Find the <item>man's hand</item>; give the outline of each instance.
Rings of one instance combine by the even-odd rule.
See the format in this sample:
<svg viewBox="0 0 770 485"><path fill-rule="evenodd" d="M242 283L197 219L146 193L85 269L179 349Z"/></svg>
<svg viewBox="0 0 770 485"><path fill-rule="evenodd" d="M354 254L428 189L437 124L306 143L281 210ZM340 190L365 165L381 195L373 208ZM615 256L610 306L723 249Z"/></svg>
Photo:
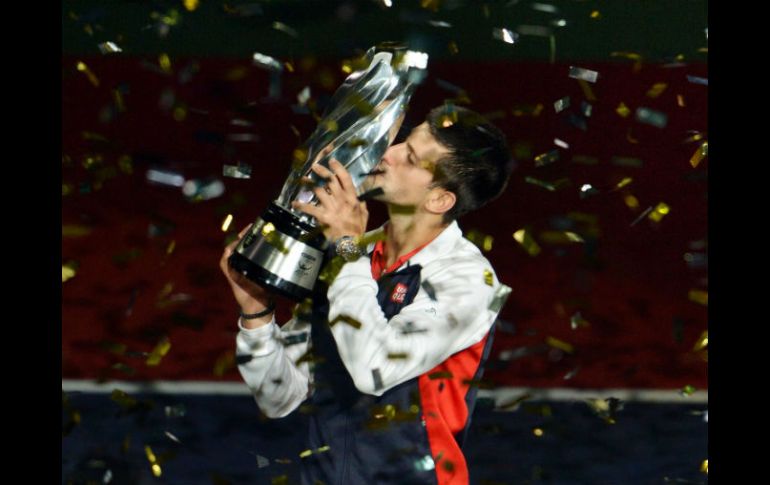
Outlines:
<svg viewBox="0 0 770 485"><path fill-rule="evenodd" d="M240 240L246 233L251 228L251 224L240 232L237 239L225 247L220 263L220 268L227 279L235 298L243 313L249 314L261 312L268 307L270 296L266 290L229 266L228 259ZM244 325L248 328L254 328L269 323L271 319L271 315L267 315L259 319L244 321Z"/></svg>
<svg viewBox="0 0 770 485"><path fill-rule="evenodd" d="M335 159L331 159L329 163L331 170L318 163L312 165L312 170L326 181L326 185L312 189L320 203L316 205L295 201L291 203L293 207L314 217L322 225L325 238L333 242L343 236L361 237L365 233L368 220L368 211L365 203L358 200L355 187L349 174L343 165Z"/></svg>

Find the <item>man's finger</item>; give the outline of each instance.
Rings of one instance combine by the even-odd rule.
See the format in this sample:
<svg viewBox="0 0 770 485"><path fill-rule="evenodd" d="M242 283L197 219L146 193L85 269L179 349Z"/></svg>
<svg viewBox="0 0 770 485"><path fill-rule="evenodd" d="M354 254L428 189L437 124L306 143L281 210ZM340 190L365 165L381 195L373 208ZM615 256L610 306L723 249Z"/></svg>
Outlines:
<svg viewBox="0 0 770 485"><path fill-rule="evenodd" d="M353 184L352 179L342 163L335 159L330 159L330 166L334 170L334 174L338 180L341 187L346 192L352 188L353 188Z"/></svg>
<svg viewBox="0 0 770 485"><path fill-rule="evenodd" d="M243 229L242 229L238 235L239 238L242 238L248 230L252 227L253 223L252 223L248 225Z"/></svg>

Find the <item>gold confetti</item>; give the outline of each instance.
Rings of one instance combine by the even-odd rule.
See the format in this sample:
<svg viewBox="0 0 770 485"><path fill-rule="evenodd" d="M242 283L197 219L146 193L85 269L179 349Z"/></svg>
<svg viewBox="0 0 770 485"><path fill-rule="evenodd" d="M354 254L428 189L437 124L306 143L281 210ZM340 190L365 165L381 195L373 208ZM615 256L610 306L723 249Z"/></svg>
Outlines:
<svg viewBox="0 0 770 485"><path fill-rule="evenodd" d="M685 101L683 95L679 94L677 96L677 103L679 107L685 107Z"/></svg>
<svg viewBox="0 0 770 485"><path fill-rule="evenodd" d="M170 59L168 55L164 53L163 53L159 55L158 62L160 67L163 72L167 73L171 73L171 63Z"/></svg>
<svg viewBox="0 0 770 485"><path fill-rule="evenodd" d="M87 66L86 64L79 60L76 65L78 71L83 72L87 77L90 82L96 87L98 87L100 83L98 78L94 74Z"/></svg>
<svg viewBox="0 0 770 485"><path fill-rule="evenodd" d="M533 177L527 176L524 182L544 188L547 190L552 192L564 187L568 186L570 184L569 179L565 178L560 179L552 183L540 180Z"/></svg>
<svg viewBox="0 0 770 485"><path fill-rule="evenodd" d="M552 151L536 156L534 160L535 167L539 167L554 163L554 162L558 161L559 157L559 150L552 150Z"/></svg>
<svg viewBox="0 0 770 485"><path fill-rule="evenodd" d="M616 112L622 117L625 118L629 116L631 112L629 108L624 104L626 103L621 102L619 106L616 108Z"/></svg>
<svg viewBox="0 0 770 485"><path fill-rule="evenodd" d="M298 38L298 32L293 28L283 23L278 21L274 21L272 25L273 29L283 32L293 37Z"/></svg>
<svg viewBox="0 0 770 485"><path fill-rule="evenodd" d="M222 224L221 229L223 232L227 232L233 220L233 216L232 214L228 214Z"/></svg>
<svg viewBox="0 0 770 485"><path fill-rule="evenodd" d="M705 134L698 132L696 132L696 133L684 140L683 143L689 143L697 141L699 141L704 138Z"/></svg>
<svg viewBox="0 0 770 485"><path fill-rule="evenodd" d="M546 344L552 347L562 350L567 353L574 353L574 347L568 343L550 336L546 337Z"/></svg>
<svg viewBox="0 0 770 485"><path fill-rule="evenodd" d="M170 349L171 345L168 337L163 337L151 352L146 361L146 366L157 366Z"/></svg>
<svg viewBox="0 0 770 485"><path fill-rule="evenodd" d="M649 215L649 219L655 222L660 222L664 216L666 216L670 212L670 208L666 203L661 202L655 207Z"/></svg>
<svg viewBox="0 0 770 485"><path fill-rule="evenodd" d="M235 367L236 363L235 358L235 353L232 351L227 351L216 360L213 370L213 374L218 377L222 377L229 370Z"/></svg>
<svg viewBox="0 0 770 485"><path fill-rule="evenodd" d="M448 49L451 54L455 55L459 53L459 49L456 42L454 41L450 41L448 45Z"/></svg>
<svg viewBox="0 0 770 485"><path fill-rule="evenodd" d="M603 399L590 398L585 400L586 404L593 410L595 414L605 420L609 424L615 424L616 422L614 418L616 412L623 408L623 403L620 399L609 397L611 398Z"/></svg>
<svg viewBox="0 0 770 485"><path fill-rule="evenodd" d="M111 394L111 399L123 408L126 409L131 408L137 405L137 400L126 393L118 389L114 389Z"/></svg>
<svg viewBox="0 0 770 485"><path fill-rule="evenodd" d="M664 92L669 85L666 83L656 83L647 91L646 95L651 98L656 98L660 96Z"/></svg>
<svg viewBox="0 0 770 485"><path fill-rule="evenodd" d="M160 477L162 473L161 467L158 463L155 455L149 445L145 445L144 449L148 460L150 463L152 472L155 477Z"/></svg>
<svg viewBox="0 0 770 485"><path fill-rule="evenodd" d="M633 179L630 177L625 177L615 186L615 190L622 188L632 183Z"/></svg>
<svg viewBox="0 0 770 485"><path fill-rule="evenodd" d="M438 371L432 373L428 375L429 379L433 380L440 379L449 379L453 378L453 374L451 372L447 371Z"/></svg>
<svg viewBox="0 0 770 485"><path fill-rule="evenodd" d="M81 237L90 234L92 230L91 228L86 226L69 224L62 225L62 237Z"/></svg>
<svg viewBox="0 0 770 485"><path fill-rule="evenodd" d="M185 8L189 11L194 11L198 8L199 4L199 0L184 0L184 4Z"/></svg>
<svg viewBox="0 0 770 485"><path fill-rule="evenodd" d="M700 351L704 349L708 346L708 330L704 331L703 331L697 340L693 348L693 351Z"/></svg>
<svg viewBox="0 0 770 485"><path fill-rule="evenodd" d="M308 449L303 451L299 454L300 458L305 458L314 454L319 453L325 452L330 450L330 446L326 445L325 445L315 450Z"/></svg>
<svg viewBox="0 0 770 485"><path fill-rule="evenodd" d="M62 283L67 281L75 276L78 268L78 263L73 261L68 262L62 265Z"/></svg>
<svg viewBox="0 0 770 485"><path fill-rule="evenodd" d="M631 133L631 129L630 126L627 132L626 138L630 143L637 144L639 143L639 140L633 137Z"/></svg>
<svg viewBox="0 0 770 485"><path fill-rule="evenodd" d="M493 286L493 274L490 270L486 269L484 271L484 282L489 286Z"/></svg>
<svg viewBox="0 0 770 485"><path fill-rule="evenodd" d="M540 253L541 249L537 243L531 235L531 233L525 229L520 229L513 234L513 238L519 243L530 256L535 256Z"/></svg>
<svg viewBox="0 0 770 485"><path fill-rule="evenodd" d="M544 433L542 429L540 428L534 428L533 430L533 434L538 437L542 437Z"/></svg>
<svg viewBox="0 0 770 485"><path fill-rule="evenodd" d="M283 474L285 475L282 475L271 478L271 485L288 485L289 481L288 480L288 475ZM274 460L278 463L282 463L282 461L276 460Z"/></svg>
<svg viewBox="0 0 770 485"><path fill-rule="evenodd" d="M590 18L595 19L600 19L601 17L601 13L597 10L591 11Z"/></svg>
<svg viewBox="0 0 770 485"><path fill-rule="evenodd" d="M329 322L329 327L333 326L340 321L349 325L356 329L360 329L362 325L359 321L349 316L345 315L338 315L333 321Z"/></svg>
<svg viewBox="0 0 770 485"><path fill-rule="evenodd" d="M597 99L594 94L591 87L586 81L582 79L578 79L578 83L583 91L585 98L589 101L596 101Z"/></svg>
<svg viewBox="0 0 770 485"><path fill-rule="evenodd" d="M690 396L696 391L695 387L691 385L686 385L681 389L680 394L685 397Z"/></svg>
<svg viewBox="0 0 770 485"><path fill-rule="evenodd" d="M626 195L624 198L624 202L627 206L628 207L632 209L637 209L639 206L639 202L637 198L635 196L631 195Z"/></svg>
<svg viewBox="0 0 770 485"><path fill-rule="evenodd" d="M708 143L706 140L701 146L696 149L690 160L690 163L693 168L696 168L707 155L708 151Z"/></svg>
<svg viewBox="0 0 770 485"><path fill-rule="evenodd" d="M708 459L705 459L702 463L700 467L700 471L703 473L708 474Z"/></svg>
<svg viewBox="0 0 770 485"><path fill-rule="evenodd" d="M638 72L641 68L642 56L636 53L630 52L612 52L610 57L623 57L634 61L633 68L633 72Z"/></svg>
<svg viewBox="0 0 770 485"><path fill-rule="evenodd" d="M539 237L542 242L548 244L557 244L580 243L584 242L583 238L577 233L569 231L543 231Z"/></svg>
<svg viewBox="0 0 770 485"><path fill-rule="evenodd" d="M387 353L387 358L392 360L407 359L409 358L409 354L407 353Z"/></svg>
<svg viewBox="0 0 770 485"><path fill-rule="evenodd" d="M493 242L493 237L489 235L484 234L474 229L467 232L468 233L464 236L472 242L478 247L484 251L491 251Z"/></svg>
<svg viewBox="0 0 770 485"><path fill-rule="evenodd" d="M688 293L688 298L689 300L700 304L706 306L708 305L708 292L701 290L691 289Z"/></svg>

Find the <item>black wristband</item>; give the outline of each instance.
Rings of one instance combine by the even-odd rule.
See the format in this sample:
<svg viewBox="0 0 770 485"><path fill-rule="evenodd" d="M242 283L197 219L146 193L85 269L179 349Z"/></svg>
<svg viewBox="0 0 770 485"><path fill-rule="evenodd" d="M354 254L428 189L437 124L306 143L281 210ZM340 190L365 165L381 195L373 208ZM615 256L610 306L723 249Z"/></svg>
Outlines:
<svg viewBox="0 0 770 485"><path fill-rule="evenodd" d="M248 319L253 319L262 317L267 315L273 312L275 308L275 302L271 299L268 304L267 308L263 311L252 314L245 314L241 309L239 312L241 318Z"/></svg>

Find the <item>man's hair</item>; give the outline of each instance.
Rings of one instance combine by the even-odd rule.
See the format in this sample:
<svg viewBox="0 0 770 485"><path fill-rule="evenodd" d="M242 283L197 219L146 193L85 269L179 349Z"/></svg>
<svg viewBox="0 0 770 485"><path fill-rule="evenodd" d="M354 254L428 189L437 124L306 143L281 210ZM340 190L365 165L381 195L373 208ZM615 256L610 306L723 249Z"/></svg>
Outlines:
<svg viewBox="0 0 770 485"><path fill-rule="evenodd" d="M451 152L437 162L434 172L433 187L441 187L455 194L457 203L443 216L445 222L450 222L467 213L481 207L500 195L506 187L515 163L511 156L504 134L481 115L467 108L450 105L443 105L431 110L426 118L432 135Z"/></svg>

